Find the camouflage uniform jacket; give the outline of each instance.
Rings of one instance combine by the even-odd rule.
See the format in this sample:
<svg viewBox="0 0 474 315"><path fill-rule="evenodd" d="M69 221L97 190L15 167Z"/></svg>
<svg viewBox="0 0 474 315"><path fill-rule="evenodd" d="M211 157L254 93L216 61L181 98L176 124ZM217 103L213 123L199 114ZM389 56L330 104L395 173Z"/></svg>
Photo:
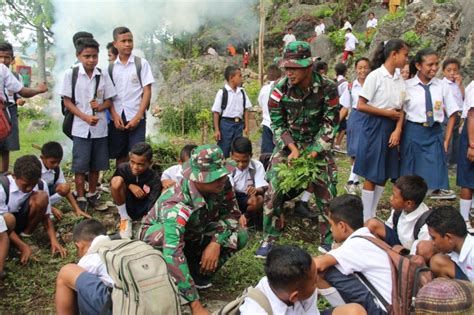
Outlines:
<svg viewBox="0 0 474 315"><path fill-rule="evenodd" d="M205 235L211 236L213 241L221 244L221 254L223 247L237 250L239 225L238 221L241 215L230 181L226 182L223 192L205 197L199 193L193 182L185 178L178 185L165 191L158 200L154 208L148 213L143 222L144 229L148 225L152 231L154 226L162 226L162 235L156 237L163 239L161 248L170 273L175 280L182 297L189 302L199 298L183 251L186 241L199 241ZM150 244L154 240L148 240Z"/></svg>
<svg viewBox="0 0 474 315"><path fill-rule="evenodd" d="M281 151L291 143L295 144L299 150L305 148L310 152L324 153L325 151L330 150L335 134L335 130L339 121L339 105L337 87L333 82L313 71L313 84L311 89L306 93L298 87L292 86L286 76L281 79L274 87L271 92L268 106L270 111L271 125L273 131L276 144L275 152Z"/></svg>

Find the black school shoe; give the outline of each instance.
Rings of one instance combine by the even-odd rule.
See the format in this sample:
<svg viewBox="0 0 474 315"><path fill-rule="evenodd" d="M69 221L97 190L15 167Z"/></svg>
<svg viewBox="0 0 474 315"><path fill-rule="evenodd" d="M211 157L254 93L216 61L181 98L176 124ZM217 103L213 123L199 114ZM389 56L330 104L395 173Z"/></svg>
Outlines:
<svg viewBox="0 0 474 315"><path fill-rule="evenodd" d="M313 219L318 217L318 215L310 210L308 203L308 202L299 201L295 204L294 211L294 215L304 218L306 218Z"/></svg>

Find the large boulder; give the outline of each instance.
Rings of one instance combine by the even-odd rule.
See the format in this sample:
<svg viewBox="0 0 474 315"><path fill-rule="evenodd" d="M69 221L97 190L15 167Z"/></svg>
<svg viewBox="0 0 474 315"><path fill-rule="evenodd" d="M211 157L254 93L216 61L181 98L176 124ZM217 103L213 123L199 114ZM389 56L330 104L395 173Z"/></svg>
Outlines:
<svg viewBox="0 0 474 315"><path fill-rule="evenodd" d="M328 61L334 57L336 53L336 48L332 42L330 40L328 36L324 35L320 36L319 36L311 43L311 47L312 55L315 57L321 57L322 60L327 61Z"/></svg>

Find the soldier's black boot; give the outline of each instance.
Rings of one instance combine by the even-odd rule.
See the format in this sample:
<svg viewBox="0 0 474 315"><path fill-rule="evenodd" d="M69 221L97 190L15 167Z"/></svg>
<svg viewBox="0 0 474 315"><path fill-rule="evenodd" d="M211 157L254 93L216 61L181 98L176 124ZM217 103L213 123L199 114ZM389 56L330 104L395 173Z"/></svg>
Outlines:
<svg viewBox="0 0 474 315"><path fill-rule="evenodd" d="M317 218L318 215L310 210L308 203L309 202L298 201L295 205L294 210L294 214L299 217L312 219Z"/></svg>

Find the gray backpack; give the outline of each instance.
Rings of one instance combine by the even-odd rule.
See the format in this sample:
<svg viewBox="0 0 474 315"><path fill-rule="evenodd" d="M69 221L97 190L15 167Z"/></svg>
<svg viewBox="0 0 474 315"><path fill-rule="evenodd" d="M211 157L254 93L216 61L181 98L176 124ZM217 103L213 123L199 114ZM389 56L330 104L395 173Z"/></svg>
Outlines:
<svg viewBox="0 0 474 315"><path fill-rule="evenodd" d="M98 253L106 266L107 272L114 282L114 287L111 294L111 298L100 314L109 314L111 305L113 314L127 314L132 315L139 314L160 314L164 315L173 314L181 314L180 302L176 287L172 279L168 273L167 266L161 252L155 249L151 246L141 241L133 240L112 239L102 241L89 250L89 253Z"/></svg>
<svg viewBox="0 0 474 315"><path fill-rule="evenodd" d="M239 307L244 303L245 298L249 298L253 300L259 304L265 311L269 315L274 315L272 310L271 305L268 299L262 291L256 288L252 287L248 287L238 298L232 301L225 305L219 310L213 313L213 315L240 315Z"/></svg>

